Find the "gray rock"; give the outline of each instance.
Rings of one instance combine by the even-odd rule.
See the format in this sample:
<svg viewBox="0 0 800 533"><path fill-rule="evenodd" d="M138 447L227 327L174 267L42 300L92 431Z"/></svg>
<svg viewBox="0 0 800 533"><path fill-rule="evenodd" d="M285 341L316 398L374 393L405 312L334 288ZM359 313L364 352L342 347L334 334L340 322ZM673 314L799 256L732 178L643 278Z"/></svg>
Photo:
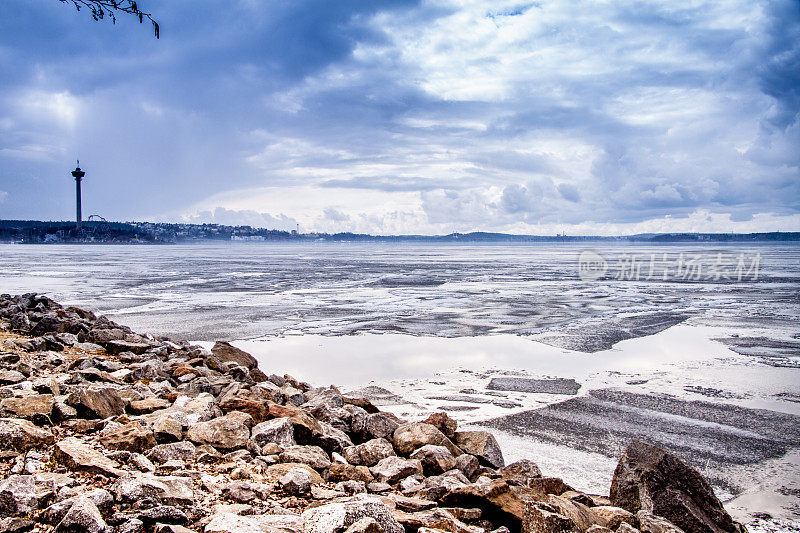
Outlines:
<svg viewBox="0 0 800 533"><path fill-rule="evenodd" d="M301 468L292 468L283 476L278 480L283 490L288 493L294 495L306 494L310 492L313 482L309 473Z"/></svg>
<svg viewBox="0 0 800 533"><path fill-rule="evenodd" d="M436 475L441 474L455 468L456 464L455 460L453 456L446 447L428 444L411 453L410 458L420 460L424 472L426 476Z"/></svg>
<svg viewBox="0 0 800 533"><path fill-rule="evenodd" d="M541 472L538 466L532 461L524 459L503 467L498 470L504 480L511 485L528 486L531 479L537 478L541 477Z"/></svg>
<svg viewBox="0 0 800 533"><path fill-rule="evenodd" d="M415 450L425 445L430 444L444 446L455 456L459 455L463 452L438 429L433 425L422 422L413 422L400 425L393 433L393 443L396 450L400 453L406 455L410 454Z"/></svg>
<svg viewBox="0 0 800 533"><path fill-rule="evenodd" d="M103 388L87 387L89 388L82 388L70 394L67 400L67 404L75 408L80 416L84 418L95 418L104 419L123 414L125 405L117 390L109 387Z"/></svg>
<svg viewBox="0 0 800 533"><path fill-rule="evenodd" d="M11 475L0 482L0 514L8 516L13 515L27 514L38 509L39 505L39 501L38 492L33 475Z"/></svg>
<svg viewBox="0 0 800 533"><path fill-rule="evenodd" d="M147 453L147 457L152 460L161 463L171 460L191 461L194 457L196 450L195 445L187 440L178 442L161 444L155 446Z"/></svg>
<svg viewBox="0 0 800 533"><path fill-rule="evenodd" d="M128 473L120 478L110 487L118 501L130 503L147 498L156 500L164 504L171 505L187 504L192 502L194 498L191 478L175 476L158 476L148 473L137 473Z"/></svg>
<svg viewBox="0 0 800 533"><path fill-rule="evenodd" d="M422 466L419 460L409 460L393 456L382 459L374 466L370 468L370 472L381 482L391 484L397 483L402 479L411 475L422 473Z"/></svg>
<svg viewBox="0 0 800 533"><path fill-rule="evenodd" d="M391 511L380 499L365 495L358 495L331 503L306 510L301 516L303 533L343 533L351 526L367 516L374 519L379 525L383 533L404 533L404 529L393 516Z"/></svg>
<svg viewBox="0 0 800 533"><path fill-rule="evenodd" d="M390 439L399 425L397 421L389 415L385 413L373 413L367 415L364 422L364 428L362 434L364 439L386 438Z"/></svg>
<svg viewBox="0 0 800 533"><path fill-rule="evenodd" d="M331 463L330 459L322 448L315 446L304 446L296 445L287 447L284 451L279 454L280 461L286 463L301 463L306 464L317 470L322 470L330 467Z"/></svg>
<svg viewBox="0 0 800 533"><path fill-rule="evenodd" d="M500 377L496 378L492 378L487 386L488 390L513 391L535 393L574 395L579 391L581 385L573 379L556 378L554 379L536 379L516 377Z"/></svg>
<svg viewBox="0 0 800 533"><path fill-rule="evenodd" d="M158 418L153 424L153 428L154 436L157 442L164 443L179 441L181 440L183 434L182 425L173 416L165 415Z"/></svg>
<svg viewBox="0 0 800 533"><path fill-rule="evenodd" d="M291 446L296 444L294 436L293 425L288 417L282 417L269 420L259 423L252 428L252 439L260 446L270 442L278 444L282 446Z"/></svg>
<svg viewBox="0 0 800 533"><path fill-rule="evenodd" d="M477 457L480 462L493 468L499 468L505 465L502 452L496 440L492 434L485 431L456 431L454 441L463 452Z"/></svg>
<svg viewBox="0 0 800 533"><path fill-rule="evenodd" d="M74 471L83 471L115 477L123 475L124 471L120 469L120 465L99 452L82 443L81 441L74 437L69 437L56 443L53 450L53 457L61 464Z"/></svg>
<svg viewBox="0 0 800 533"><path fill-rule="evenodd" d="M684 533L684 530L678 527L669 521L662 517L658 516L647 510L640 510L637 514L640 526L639 530L643 533Z"/></svg>
<svg viewBox="0 0 800 533"><path fill-rule="evenodd" d="M356 465L373 466L384 458L396 455L393 447L390 442L382 438L377 438L358 445L345 448L342 452L343 457L352 465Z"/></svg>
<svg viewBox="0 0 800 533"><path fill-rule="evenodd" d="M455 468L459 469L467 478L472 479L479 467L479 462L476 457L467 453L465 453L455 458Z"/></svg>
<svg viewBox="0 0 800 533"><path fill-rule="evenodd" d="M23 452L35 448L41 448L53 444L54 440L53 433L49 430L40 428L26 420L11 418L0 418L0 450L9 450Z"/></svg>
<svg viewBox="0 0 800 533"><path fill-rule="evenodd" d="M739 532L744 527L732 519L716 496L711 486L699 472L684 463L675 455L643 441L633 440L625 451L614 473L610 493L611 504L633 513L641 509L663 517L683 530L700 533Z"/></svg>
<svg viewBox="0 0 800 533"><path fill-rule="evenodd" d="M290 514L257 515L247 516L242 516L232 513L220 513L212 516L210 522L205 526L204 533L309 533L302 528L301 516Z"/></svg>
<svg viewBox="0 0 800 533"><path fill-rule="evenodd" d="M82 495L78 495L73 500L72 504L64 517L55 529L55 533L107 533L110 529L105 522L97 506L88 498Z"/></svg>

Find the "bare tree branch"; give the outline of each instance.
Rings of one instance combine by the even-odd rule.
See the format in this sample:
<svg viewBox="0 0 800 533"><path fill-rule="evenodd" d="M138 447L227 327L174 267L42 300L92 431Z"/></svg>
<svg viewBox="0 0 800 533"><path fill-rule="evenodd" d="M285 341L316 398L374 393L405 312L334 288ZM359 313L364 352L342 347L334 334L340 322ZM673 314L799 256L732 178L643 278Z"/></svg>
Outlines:
<svg viewBox="0 0 800 533"><path fill-rule="evenodd" d="M143 11L139 8L135 0L58 0L64 3L72 3L79 12L84 7L88 9L96 22L108 18L112 19L112 23L116 23L116 12L124 12L138 17L140 24L146 19L152 23L155 37L159 39L160 35L159 24L152 18L151 14Z"/></svg>

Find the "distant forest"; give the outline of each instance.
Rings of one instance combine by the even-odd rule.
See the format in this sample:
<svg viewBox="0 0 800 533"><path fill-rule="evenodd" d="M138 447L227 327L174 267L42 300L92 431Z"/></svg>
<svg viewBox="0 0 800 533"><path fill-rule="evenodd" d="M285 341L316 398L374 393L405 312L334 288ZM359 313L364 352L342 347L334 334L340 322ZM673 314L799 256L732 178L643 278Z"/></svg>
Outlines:
<svg viewBox="0 0 800 533"><path fill-rule="evenodd" d="M349 233L302 233L243 226L230 226L215 224L191 224L136 222L87 221L82 223L82 228L78 231L74 222L58 222L23 220L0 220L0 242L38 243L170 243L204 241L297 241L308 242L321 241L344 242L412 242L449 243L460 242L483 243L543 243L600 241L649 242L655 243L684 242L771 242L800 241L800 232L728 233L674 233L615 236L520 235L485 232L455 233L444 235L376 235Z"/></svg>

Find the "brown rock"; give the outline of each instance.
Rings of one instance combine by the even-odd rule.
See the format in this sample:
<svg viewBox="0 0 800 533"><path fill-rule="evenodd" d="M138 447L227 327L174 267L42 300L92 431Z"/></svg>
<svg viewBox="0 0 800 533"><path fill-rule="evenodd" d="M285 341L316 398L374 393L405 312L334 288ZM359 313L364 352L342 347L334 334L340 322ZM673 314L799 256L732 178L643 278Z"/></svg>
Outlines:
<svg viewBox="0 0 800 533"><path fill-rule="evenodd" d="M427 423L436 427L446 436L451 439L453 439L457 428L457 422L451 418L444 412L438 412L430 415L425 421Z"/></svg>
<svg viewBox="0 0 800 533"><path fill-rule="evenodd" d="M267 478L274 482L277 482L293 468L299 468L304 470L309 473L313 484L319 484L323 482L321 476L312 468L308 465L300 463L280 463L271 465L267 468L266 473Z"/></svg>
<svg viewBox="0 0 800 533"><path fill-rule="evenodd" d="M129 412L136 415L148 414L158 410L169 408L171 404L170 402L162 398L154 397L150 397L144 399L131 401L128 407Z"/></svg>
<svg viewBox="0 0 800 533"><path fill-rule="evenodd" d="M239 411L250 414L256 424L264 421L268 418L269 410L266 402L253 399L241 396L227 397L220 403L220 407L224 412Z"/></svg>
<svg viewBox="0 0 800 533"><path fill-rule="evenodd" d="M473 484L453 489L442 497L440 501L441 505L466 508L480 508L483 512L485 517L491 521L507 527L513 531L520 531L525 513L526 501L512 491L508 484L500 479L490 483L482 484Z"/></svg>
<svg viewBox="0 0 800 533"><path fill-rule="evenodd" d="M353 480L354 481L360 481L366 484L373 482L375 479L374 477L366 466L357 466L341 463L334 463L329 467L328 474L328 479L333 482Z"/></svg>
<svg viewBox="0 0 800 533"><path fill-rule="evenodd" d="M144 452L149 450L156 445L156 441L151 430L143 428L136 422L130 422L122 427L105 434L100 437L100 442L104 447L117 450L122 450L134 452Z"/></svg>
<svg viewBox="0 0 800 533"><path fill-rule="evenodd" d="M525 513L521 528L522 533L580 533L580 531L572 520L559 513L557 509L543 502L528 502L525 509Z"/></svg>
<svg viewBox="0 0 800 533"><path fill-rule="evenodd" d="M588 507L584 505L559 496L549 495L547 503L557 510L558 513L570 519L577 527L582 532L584 532L594 525L599 525L607 528L607 521L603 518L597 515Z"/></svg>
<svg viewBox="0 0 800 533"><path fill-rule="evenodd" d="M294 406L269 403L269 416L273 418L288 418L292 424L294 429L294 437L297 442L306 442L323 434L323 430L319 422L304 410Z"/></svg>
<svg viewBox="0 0 800 533"><path fill-rule="evenodd" d="M612 504L632 512L643 509L663 517L685 531L701 533L740 532L744 528L732 519L714 493L712 488L699 472L684 463L674 455L653 445L635 439L628 447L615 470L610 493Z"/></svg>
<svg viewBox="0 0 800 533"><path fill-rule="evenodd" d="M642 533L684 533L684 530L678 527L669 521L662 517L654 515L652 512L645 510L641 510L637 513L637 517L640 523L640 529Z"/></svg>
<svg viewBox="0 0 800 533"><path fill-rule="evenodd" d="M187 432L187 438L191 441L198 444L207 444L223 450L231 450L245 447L250 439L250 429L253 424L252 417L246 413L235 411L224 416L205 422L201 422L190 427Z"/></svg>
<svg viewBox="0 0 800 533"><path fill-rule="evenodd" d="M538 466L532 461L524 459L503 467L498 470L504 480L511 485L525 486L529 486L530 480L541 477L541 472Z"/></svg>
<svg viewBox="0 0 800 533"><path fill-rule="evenodd" d="M29 420L44 418L50 419L54 404L54 397L50 394L38 394L22 397L16 397L6 398L0 401L0 412L4 416L15 418L23 418Z"/></svg>
<svg viewBox="0 0 800 533"><path fill-rule="evenodd" d="M56 443L53 450L53 456L57 461L73 471L85 471L109 476L118 477L125 473L119 469L119 464L93 449L84 444L75 437L69 437Z"/></svg>
<svg viewBox="0 0 800 533"><path fill-rule="evenodd" d="M231 345L230 343L222 341L217 341L211 350L214 356L222 362L227 362L232 361L251 370L257 368L257 360L250 354Z"/></svg>
<svg viewBox="0 0 800 533"><path fill-rule="evenodd" d="M137 355L140 355L150 348L150 345L146 343L136 342L131 342L123 340L110 340L105 343L106 351L112 354L118 354L122 352L131 352Z"/></svg>
<svg viewBox="0 0 800 533"><path fill-rule="evenodd" d="M425 527L453 533L474 533L483 531L482 529L469 526L459 520L446 510L442 509L430 509L428 510L411 513L398 510L393 511L394 518L408 531L417 531L420 527Z"/></svg>
<svg viewBox="0 0 800 533"><path fill-rule="evenodd" d="M455 433L455 444L464 452L476 456L480 462L493 468L499 468L505 465L503 456L499 446L496 440L492 434L485 431L462 431Z"/></svg>
<svg viewBox="0 0 800 533"><path fill-rule="evenodd" d="M635 514L619 507L609 506L596 506L591 508L593 512L605 520L608 528L614 530L618 529L622 523L626 523L638 529L639 522Z"/></svg>

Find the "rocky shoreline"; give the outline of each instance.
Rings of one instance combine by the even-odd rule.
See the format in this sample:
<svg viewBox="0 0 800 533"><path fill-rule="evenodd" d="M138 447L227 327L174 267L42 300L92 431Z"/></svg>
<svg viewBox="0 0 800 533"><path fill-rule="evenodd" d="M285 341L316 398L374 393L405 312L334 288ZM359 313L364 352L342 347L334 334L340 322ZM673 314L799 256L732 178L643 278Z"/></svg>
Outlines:
<svg viewBox="0 0 800 533"><path fill-rule="evenodd" d="M0 295L0 533L43 531L106 533L213 533L278 532L285 533L520 532L739 532L745 529L728 515L705 478L675 456L643 441L632 441L619 462L608 495L581 494L560 478L542 476L533 458L506 465L495 438L486 431L461 431L449 416L439 412L422 421L406 421L379 409L365 398L348 397L334 387L317 388L287 375L267 374L249 354L221 341L210 350L162 337L140 335L101 316L73 307L65 308L43 295Z"/></svg>

